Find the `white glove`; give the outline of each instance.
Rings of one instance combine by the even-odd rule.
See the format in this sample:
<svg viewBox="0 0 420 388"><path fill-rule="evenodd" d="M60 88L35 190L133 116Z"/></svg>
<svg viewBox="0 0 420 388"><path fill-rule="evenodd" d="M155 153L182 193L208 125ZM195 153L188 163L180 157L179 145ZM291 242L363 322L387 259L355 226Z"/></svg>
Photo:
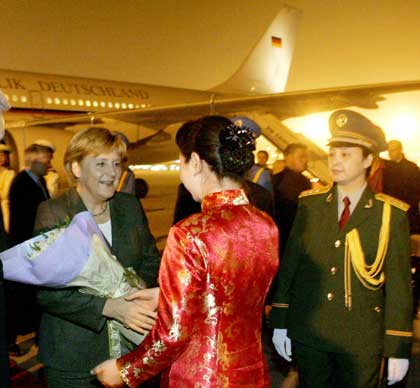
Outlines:
<svg viewBox="0 0 420 388"><path fill-rule="evenodd" d="M291 341L289 337L287 335L287 329L274 329L273 337L272 340L276 350L281 357L288 361L291 361L292 350L291 349Z"/></svg>
<svg viewBox="0 0 420 388"><path fill-rule="evenodd" d="M407 373L409 366L409 360L407 359L395 358L389 358L388 361L388 374L387 378L388 382L388 385L392 385L400 381L404 378Z"/></svg>

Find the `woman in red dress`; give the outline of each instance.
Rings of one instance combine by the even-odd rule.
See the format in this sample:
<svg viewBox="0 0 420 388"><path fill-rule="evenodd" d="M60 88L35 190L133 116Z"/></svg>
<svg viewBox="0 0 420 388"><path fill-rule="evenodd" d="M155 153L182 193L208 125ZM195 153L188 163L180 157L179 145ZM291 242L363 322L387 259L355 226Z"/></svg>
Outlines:
<svg viewBox="0 0 420 388"><path fill-rule="evenodd" d="M160 290L157 321L151 332L136 350L118 359L109 360L99 365L92 371L106 387L119 387L125 383L131 387L135 387L163 370L161 386L174 388L247 387L270 387L267 365L265 361L261 339L261 325L264 300L278 266L278 230L270 217L250 204L241 186L242 179L253 163L254 140L248 129L235 126L226 118L219 116L208 116L201 119L184 124L177 133L176 139L180 152L180 178L195 200L201 202L202 211L179 222L170 229L161 265L159 277Z"/></svg>

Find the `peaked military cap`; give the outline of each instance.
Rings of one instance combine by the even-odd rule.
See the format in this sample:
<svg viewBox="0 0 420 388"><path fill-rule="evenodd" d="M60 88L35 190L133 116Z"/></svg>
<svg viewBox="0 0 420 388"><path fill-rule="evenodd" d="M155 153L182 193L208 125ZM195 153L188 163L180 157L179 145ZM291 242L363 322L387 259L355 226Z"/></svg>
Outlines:
<svg viewBox="0 0 420 388"><path fill-rule="evenodd" d="M376 125L367 118L361 114L351 110L337 110L330 115L329 122L329 128L332 136L329 140L329 145L333 145L333 143L348 143L363 146L375 152L381 152L387 149L387 145L384 132L380 127Z"/></svg>
<svg viewBox="0 0 420 388"><path fill-rule="evenodd" d="M55 151L55 147L53 143L48 140L44 139L39 139L34 142L33 143L33 144L45 147L49 149L54 153Z"/></svg>
<svg viewBox="0 0 420 388"><path fill-rule="evenodd" d="M6 152L10 153L11 151L11 149L8 145L0 143L0 152Z"/></svg>
<svg viewBox="0 0 420 388"><path fill-rule="evenodd" d="M231 118L231 120L234 124L235 125L239 127L245 127L249 129L250 131L254 133L255 138L260 136L261 134L261 129L259 125L254 121L250 119L247 117L238 117L240 116Z"/></svg>

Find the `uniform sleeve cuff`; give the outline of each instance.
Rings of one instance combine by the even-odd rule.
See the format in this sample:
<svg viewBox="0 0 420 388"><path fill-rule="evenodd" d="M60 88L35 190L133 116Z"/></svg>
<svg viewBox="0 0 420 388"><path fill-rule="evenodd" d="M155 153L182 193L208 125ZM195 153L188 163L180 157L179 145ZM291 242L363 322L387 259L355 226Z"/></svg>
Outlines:
<svg viewBox="0 0 420 388"><path fill-rule="evenodd" d="M269 326L273 328L286 328L286 325L287 317L289 309L289 305L284 303L274 303L273 302L271 311L268 320Z"/></svg>
<svg viewBox="0 0 420 388"><path fill-rule="evenodd" d="M385 342L384 355L385 357L406 358L410 358L412 341L412 332L400 332L405 335L400 335L391 331L387 330L385 334Z"/></svg>

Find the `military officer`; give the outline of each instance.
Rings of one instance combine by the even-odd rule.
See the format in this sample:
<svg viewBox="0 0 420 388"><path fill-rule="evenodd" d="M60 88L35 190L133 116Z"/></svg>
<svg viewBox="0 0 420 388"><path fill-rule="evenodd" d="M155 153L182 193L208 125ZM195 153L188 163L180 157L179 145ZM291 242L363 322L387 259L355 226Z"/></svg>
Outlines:
<svg viewBox="0 0 420 388"><path fill-rule="evenodd" d="M273 341L278 353L289 361L292 353L291 338L299 372L301 386L305 388L371 388L378 386L384 357L388 358L388 385L404 378L408 368L412 329L408 223L406 213L408 205L387 195L373 193L366 183L366 172L372 161L372 155L387 148L383 131L362 115L350 110L338 110L329 117L330 134L328 164L335 185L325 189L308 190L300 195L298 210L278 276L278 282L270 318L274 330Z"/></svg>

